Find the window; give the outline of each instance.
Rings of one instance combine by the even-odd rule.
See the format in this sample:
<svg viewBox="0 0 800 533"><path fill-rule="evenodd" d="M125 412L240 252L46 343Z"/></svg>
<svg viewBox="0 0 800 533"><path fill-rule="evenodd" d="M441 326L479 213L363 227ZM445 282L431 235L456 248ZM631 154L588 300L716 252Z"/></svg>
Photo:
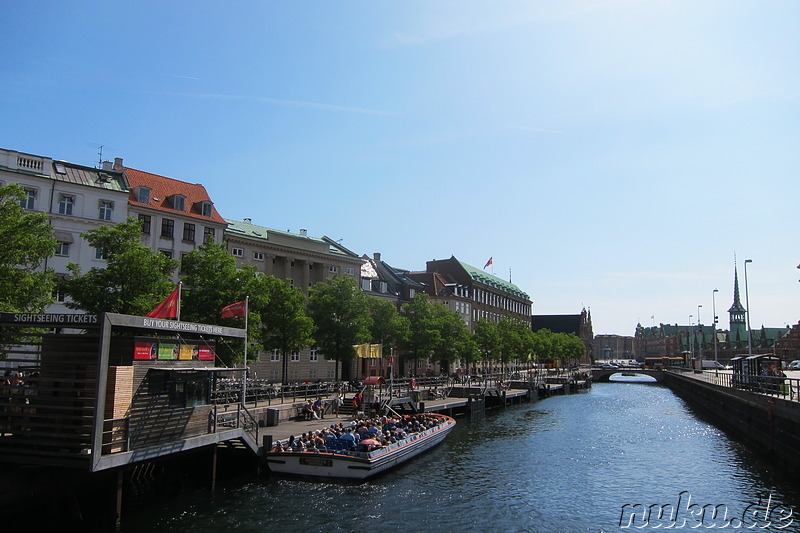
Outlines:
<svg viewBox="0 0 800 533"><path fill-rule="evenodd" d="M339 267L335 265L331 265L329 268L329 272L332 273L336 273L339 271Z"/></svg>
<svg viewBox="0 0 800 533"><path fill-rule="evenodd" d="M58 213L64 215L72 215L73 208L74 202L74 198L69 195L60 195L59 200L58 209Z"/></svg>
<svg viewBox="0 0 800 533"><path fill-rule="evenodd" d="M59 242L61 241L57 242L57 243L55 255L58 256L69 256L69 251L70 243L66 242Z"/></svg>
<svg viewBox="0 0 800 533"><path fill-rule="evenodd" d="M256 261L262 261L264 260L264 256L262 252L258 252L254 251L253 254L253 259Z"/></svg>
<svg viewBox="0 0 800 533"><path fill-rule="evenodd" d="M171 259L173 256L173 252L170 250L159 250L159 254L160 253L167 257Z"/></svg>
<svg viewBox="0 0 800 533"><path fill-rule="evenodd" d="M141 221L142 229L142 233L149 235L151 231L151 216L139 214L137 218Z"/></svg>
<svg viewBox="0 0 800 533"><path fill-rule="evenodd" d="M293 351L291 354L290 362L299 362L300 360L300 356L299 351Z"/></svg>
<svg viewBox="0 0 800 533"><path fill-rule="evenodd" d="M36 190L28 188L25 188L24 191L25 197L20 200L20 206L24 209L33 210L35 207L36 194Z"/></svg>
<svg viewBox="0 0 800 533"><path fill-rule="evenodd" d="M235 257L243 257L243 249L235 247L233 249L232 247L231 254Z"/></svg>
<svg viewBox="0 0 800 533"><path fill-rule="evenodd" d="M317 348L311 348L310 350L309 357L309 361L312 362L318 362L318 352Z"/></svg>
<svg viewBox="0 0 800 533"><path fill-rule="evenodd" d="M106 200L101 200L99 204L99 219L105 221L112 221L113 206L113 202Z"/></svg>
<svg viewBox="0 0 800 533"><path fill-rule="evenodd" d="M148 387L151 394L167 394L170 408L184 408L210 404L210 391L208 375L204 372L193 372L189 371L179 372L150 369L147 376Z"/></svg>
<svg viewBox="0 0 800 533"><path fill-rule="evenodd" d="M166 218L162 220L161 229L161 237L168 238L173 238L174 232L174 221L171 219L166 219Z"/></svg>
<svg viewBox="0 0 800 533"><path fill-rule="evenodd" d="M172 200L174 209L180 211L184 211L185 209L185 197L181 195L173 195L173 199Z"/></svg>
<svg viewBox="0 0 800 533"><path fill-rule="evenodd" d="M201 202L201 212L202 216L209 217L211 217L213 212L212 208L213 204L209 201L205 201Z"/></svg>
<svg viewBox="0 0 800 533"><path fill-rule="evenodd" d="M95 259L102 260L108 259L107 258L107 253L105 249L99 248L95 248Z"/></svg>
<svg viewBox="0 0 800 533"><path fill-rule="evenodd" d="M352 276L355 274L355 271L353 267L347 267L346 274Z"/></svg>
<svg viewBox="0 0 800 533"><path fill-rule="evenodd" d="M150 189L142 186L138 188L137 200L139 203L148 204L150 203Z"/></svg>
<svg viewBox="0 0 800 533"><path fill-rule="evenodd" d="M210 227L205 227L204 230L204 241L205 243L212 242L215 240L215 229Z"/></svg>
<svg viewBox="0 0 800 533"><path fill-rule="evenodd" d="M273 362L279 362L280 360L280 354L279 350L275 349L270 355L270 361Z"/></svg>
<svg viewBox="0 0 800 533"><path fill-rule="evenodd" d="M371 289L371 279L362 278L361 283L361 287L363 291L370 291Z"/></svg>
<svg viewBox="0 0 800 533"><path fill-rule="evenodd" d="M195 242L195 224L191 223L184 223L183 230L183 240L190 242Z"/></svg>

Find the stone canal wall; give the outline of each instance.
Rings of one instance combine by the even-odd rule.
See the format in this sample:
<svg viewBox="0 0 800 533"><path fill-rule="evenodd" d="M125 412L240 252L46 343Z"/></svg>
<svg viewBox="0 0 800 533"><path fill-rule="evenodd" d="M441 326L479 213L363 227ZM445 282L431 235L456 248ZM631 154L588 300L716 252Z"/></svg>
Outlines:
<svg viewBox="0 0 800 533"><path fill-rule="evenodd" d="M733 436L743 441L751 448L792 476L800 477L800 403L793 401L710 383L692 378L691 374L684 375L668 372L664 372L664 383L677 395L688 403L691 407L704 415L713 423Z"/></svg>

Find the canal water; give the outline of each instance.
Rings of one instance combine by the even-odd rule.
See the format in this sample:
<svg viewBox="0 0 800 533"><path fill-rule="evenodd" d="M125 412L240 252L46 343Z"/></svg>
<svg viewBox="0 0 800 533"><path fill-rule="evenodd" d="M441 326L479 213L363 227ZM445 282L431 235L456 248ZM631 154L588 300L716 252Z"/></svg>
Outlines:
<svg viewBox="0 0 800 533"><path fill-rule="evenodd" d="M225 482L212 497L207 491L198 491L124 517L122 531L260 532L353 531L376 533L422 531L448 532L489 531L576 532L664 529L708 529L775 531L800 531L800 487L797 480L789 480L750 451L696 415L669 390L658 385L635 383L598 384L581 394L559 396L488 413L482 421L459 420L458 426L441 446L391 472L364 483L314 481L269 477Z"/></svg>

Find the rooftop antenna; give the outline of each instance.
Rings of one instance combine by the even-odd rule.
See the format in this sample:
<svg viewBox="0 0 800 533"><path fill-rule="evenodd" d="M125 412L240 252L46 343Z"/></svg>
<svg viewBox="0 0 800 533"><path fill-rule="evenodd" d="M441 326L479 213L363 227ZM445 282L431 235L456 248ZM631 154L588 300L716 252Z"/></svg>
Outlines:
<svg viewBox="0 0 800 533"><path fill-rule="evenodd" d="M99 164L98 162L97 168L102 168L103 164L103 150L105 146L106 145L92 142L88 142L89 145L94 147L98 150Z"/></svg>
<svg viewBox="0 0 800 533"><path fill-rule="evenodd" d="M512 269L513 268L509 267L509 283L512 283Z"/></svg>

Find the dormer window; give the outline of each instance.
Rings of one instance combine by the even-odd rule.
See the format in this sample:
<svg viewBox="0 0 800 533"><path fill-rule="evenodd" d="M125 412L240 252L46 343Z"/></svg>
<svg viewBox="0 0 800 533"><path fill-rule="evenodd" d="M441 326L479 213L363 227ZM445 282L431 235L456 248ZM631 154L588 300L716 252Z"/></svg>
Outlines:
<svg viewBox="0 0 800 533"><path fill-rule="evenodd" d="M205 201L201 202L201 212L202 216L209 217L213 216L212 215L212 209L213 205L212 202L208 201Z"/></svg>
<svg viewBox="0 0 800 533"><path fill-rule="evenodd" d="M178 194L174 194L172 198L172 203L175 210L181 211L185 211L185 201L186 197Z"/></svg>
<svg viewBox="0 0 800 533"><path fill-rule="evenodd" d="M147 187L142 186L138 188L137 199L138 202L144 204L150 204L150 194L151 190Z"/></svg>

